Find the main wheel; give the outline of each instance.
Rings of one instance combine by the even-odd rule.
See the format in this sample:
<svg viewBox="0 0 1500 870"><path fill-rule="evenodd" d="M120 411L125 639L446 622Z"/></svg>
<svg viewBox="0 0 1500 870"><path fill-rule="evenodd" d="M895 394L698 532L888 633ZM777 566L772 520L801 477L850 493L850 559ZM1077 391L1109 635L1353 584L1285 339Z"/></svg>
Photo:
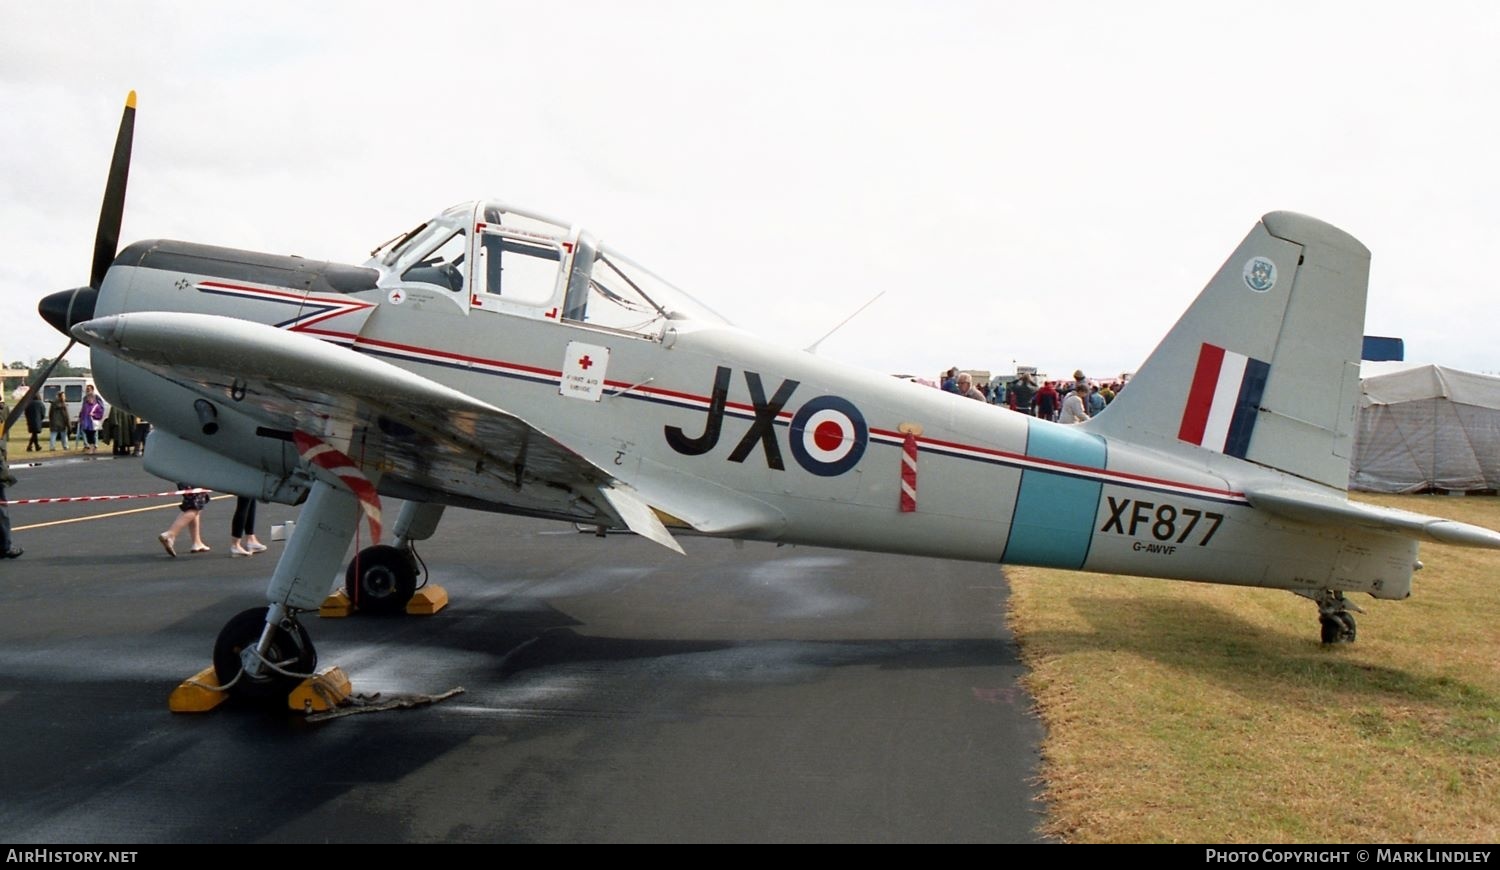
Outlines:
<svg viewBox="0 0 1500 870"><path fill-rule="evenodd" d="M1321 643L1326 644L1334 644L1339 642L1343 627L1341 621L1331 614L1319 614Z"/></svg>
<svg viewBox="0 0 1500 870"><path fill-rule="evenodd" d="M417 573L410 551L387 545L379 545L361 550L350 563L346 572L346 593L360 611L377 614L402 613L415 592Z"/></svg>
<svg viewBox="0 0 1500 870"><path fill-rule="evenodd" d="M1330 614L1320 614L1321 641L1325 644L1350 643L1356 639L1356 628L1353 616L1347 612L1337 612Z"/></svg>
<svg viewBox="0 0 1500 870"><path fill-rule="evenodd" d="M266 606L242 611L226 623L215 642L213 657L214 668L220 685L225 685L239 677L230 690L233 696L259 702L284 703L288 694L299 684L302 678L267 670L256 676L240 675L243 669L242 652L257 645L265 627ZM272 640L264 658L292 674L311 674L316 669L317 657L309 635L304 627L293 619L287 619L273 630Z"/></svg>

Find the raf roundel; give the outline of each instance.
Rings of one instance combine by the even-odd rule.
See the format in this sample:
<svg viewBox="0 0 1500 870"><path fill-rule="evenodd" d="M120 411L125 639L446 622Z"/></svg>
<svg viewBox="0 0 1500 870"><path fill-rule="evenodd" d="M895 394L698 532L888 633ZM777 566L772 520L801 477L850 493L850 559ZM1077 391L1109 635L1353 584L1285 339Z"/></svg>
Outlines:
<svg viewBox="0 0 1500 870"><path fill-rule="evenodd" d="M852 403L835 396L821 396L808 401L798 411L791 422L789 442L794 458L806 470L818 476L835 476L847 472L860 461L868 442L868 428L862 415Z"/></svg>

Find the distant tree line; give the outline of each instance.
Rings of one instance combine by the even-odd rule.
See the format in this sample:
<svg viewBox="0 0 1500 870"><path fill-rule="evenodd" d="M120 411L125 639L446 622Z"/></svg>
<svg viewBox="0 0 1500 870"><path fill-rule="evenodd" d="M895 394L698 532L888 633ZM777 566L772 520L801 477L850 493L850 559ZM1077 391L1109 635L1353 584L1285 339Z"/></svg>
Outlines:
<svg viewBox="0 0 1500 870"><path fill-rule="evenodd" d="M49 377L86 377L91 375L91 368L75 366L66 359L62 359L51 373ZM12 361L5 367L9 370L29 370L34 374L44 369L51 363L52 358L38 358L35 363L29 364L24 361ZM25 379L18 377L4 377L3 382L4 391L8 396L13 390L25 386Z"/></svg>

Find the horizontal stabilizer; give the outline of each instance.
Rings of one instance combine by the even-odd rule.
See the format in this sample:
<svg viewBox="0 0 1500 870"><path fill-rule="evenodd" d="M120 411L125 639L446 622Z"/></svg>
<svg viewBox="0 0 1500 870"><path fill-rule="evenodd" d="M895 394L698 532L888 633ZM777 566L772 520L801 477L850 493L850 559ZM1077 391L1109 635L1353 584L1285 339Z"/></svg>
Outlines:
<svg viewBox="0 0 1500 870"><path fill-rule="evenodd" d="M1311 491L1288 488L1269 488L1262 490L1247 490L1246 495L1254 507L1286 518L1317 525L1352 525L1364 528L1387 531L1432 542L1462 546L1500 549L1500 532L1457 521L1351 501L1334 494L1323 495Z"/></svg>

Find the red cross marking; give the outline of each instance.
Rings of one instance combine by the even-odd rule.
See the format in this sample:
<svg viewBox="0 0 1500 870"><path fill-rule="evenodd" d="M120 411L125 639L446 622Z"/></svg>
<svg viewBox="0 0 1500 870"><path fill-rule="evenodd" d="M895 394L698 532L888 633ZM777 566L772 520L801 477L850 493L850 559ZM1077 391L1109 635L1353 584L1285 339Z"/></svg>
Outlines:
<svg viewBox="0 0 1500 870"><path fill-rule="evenodd" d="M592 366L593 362L587 353L579 361L579 365L585 370L589 369Z"/></svg>

